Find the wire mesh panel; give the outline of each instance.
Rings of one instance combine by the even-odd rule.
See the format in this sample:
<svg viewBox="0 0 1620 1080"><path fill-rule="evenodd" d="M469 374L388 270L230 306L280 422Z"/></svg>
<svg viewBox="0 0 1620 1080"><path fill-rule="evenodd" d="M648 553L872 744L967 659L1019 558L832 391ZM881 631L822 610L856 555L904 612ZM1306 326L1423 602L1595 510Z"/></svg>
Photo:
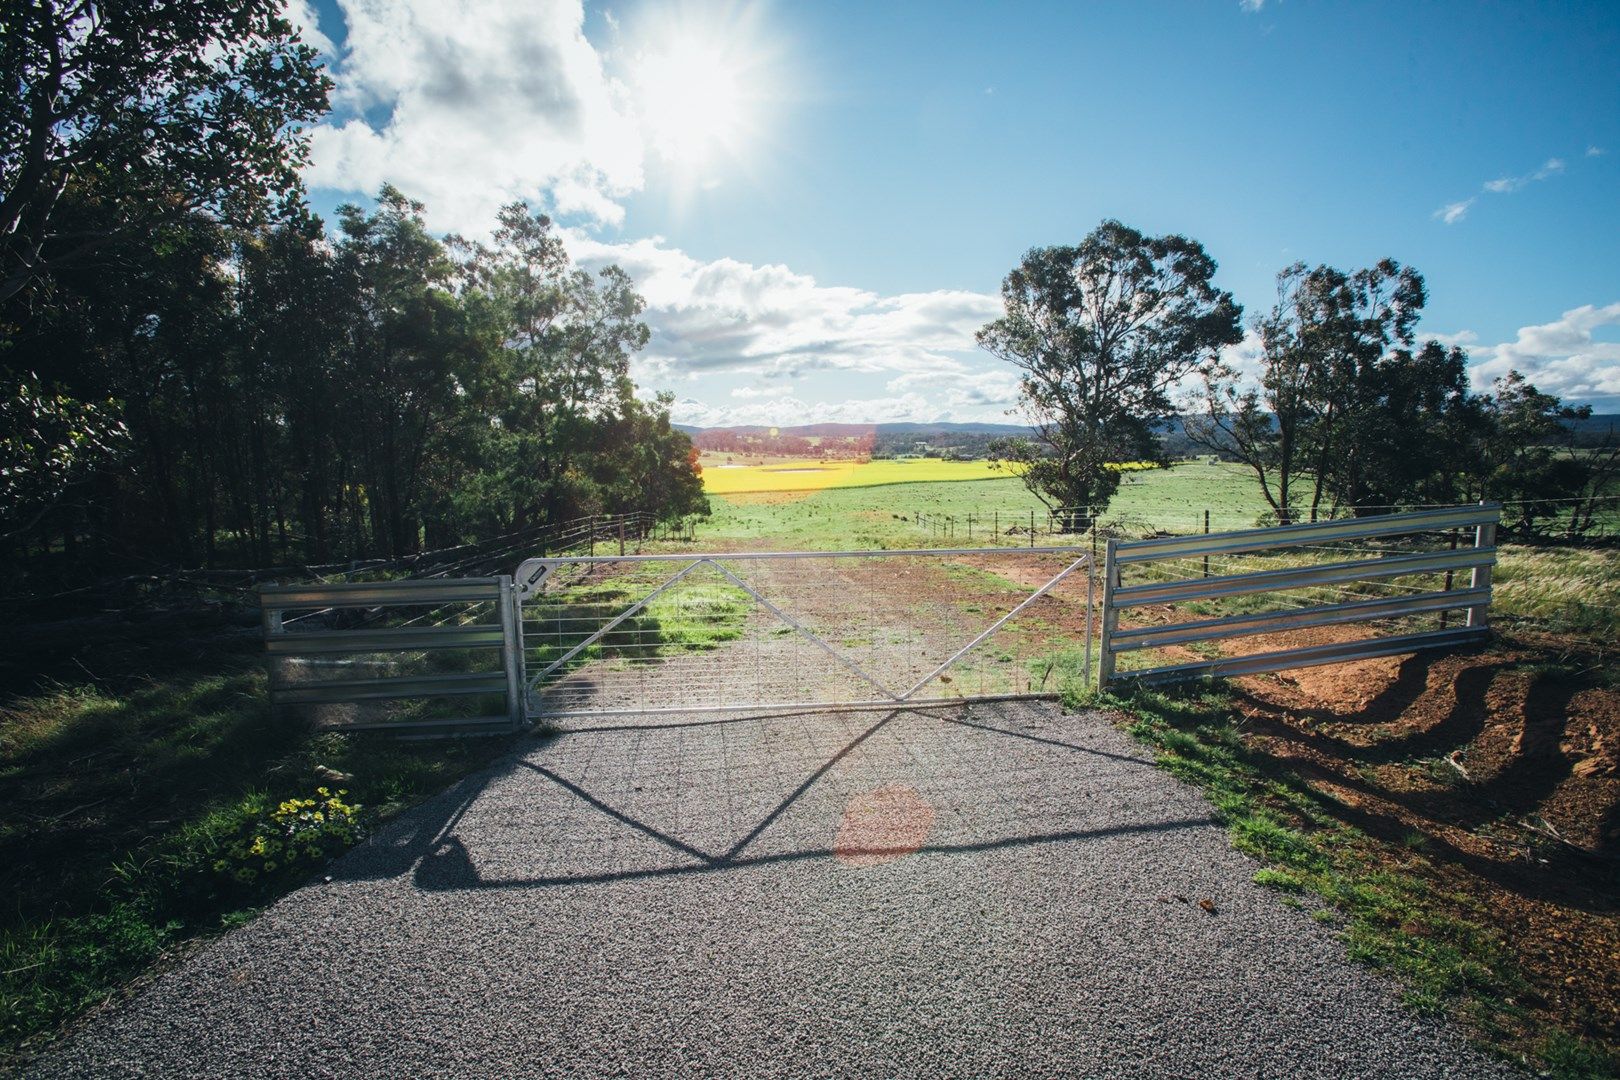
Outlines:
<svg viewBox="0 0 1620 1080"><path fill-rule="evenodd" d="M1074 547L832 553L750 553L529 560L519 571L530 716L547 720L580 715L840 706L861 707L980 698L1051 695L1087 675L1091 587L1088 555Z"/></svg>

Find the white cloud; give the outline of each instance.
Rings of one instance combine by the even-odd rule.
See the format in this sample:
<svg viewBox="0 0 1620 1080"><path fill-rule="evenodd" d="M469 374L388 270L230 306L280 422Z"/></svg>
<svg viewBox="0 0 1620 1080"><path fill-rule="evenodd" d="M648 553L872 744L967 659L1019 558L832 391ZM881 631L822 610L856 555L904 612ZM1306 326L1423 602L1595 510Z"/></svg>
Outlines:
<svg viewBox="0 0 1620 1080"><path fill-rule="evenodd" d="M368 194L387 180L425 202L434 226L474 233L486 233L500 204L519 198L545 201L553 210L615 225L624 218L620 200L643 186L644 139L627 105L625 89L605 72L600 55L585 38L580 0L540 0L522 5L493 0L340 0L349 32L335 67L337 111L348 119L320 124L312 133L311 185ZM304 0L294 4L307 16Z"/></svg>
<svg viewBox="0 0 1620 1080"><path fill-rule="evenodd" d="M1546 180L1565 171L1568 164L1562 159L1554 157L1546 160L1541 167L1527 175L1505 176L1483 183L1481 191L1491 194L1510 194L1520 191L1532 183ZM1470 209L1478 200L1478 195L1447 204L1433 212L1432 216L1448 225L1454 224L1464 219ZM1585 156L1597 156L1603 152L1597 147L1589 147Z"/></svg>
<svg viewBox="0 0 1620 1080"><path fill-rule="evenodd" d="M1458 346L1465 348L1472 348L1477 345L1478 335L1470 330L1465 330L1450 334L1427 332L1421 332L1418 336L1421 341L1434 341L1446 347Z"/></svg>
<svg viewBox="0 0 1620 1080"><path fill-rule="evenodd" d="M1476 200L1475 196L1466 199L1451 203L1435 211L1433 216L1441 220L1446 224L1453 224L1463 219Z"/></svg>
<svg viewBox="0 0 1620 1080"><path fill-rule="evenodd" d="M959 371L943 381L933 373L913 372L900 375L888 381L885 388L894 393L932 391L933 399L952 412L970 411L978 415L990 410L1004 413L1015 405L1019 398L1019 380L1011 370Z"/></svg>
<svg viewBox="0 0 1620 1080"><path fill-rule="evenodd" d="M300 35L303 41L328 57L336 56L337 50L331 39L320 29L317 16L307 0L285 0L283 13Z"/></svg>
<svg viewBox="0 0 1620 1080"><path fill-rule="evenodd" d="M1251 13L1256 13L1262 10L1267 0L1240 0L1240 7L1244 12Z"/></svg>
<svg viewBox="0 0 1620 1080"><path fill-rule="evenodd" d="M740 405L715 405L692 398L679 399L672 408L672 419L679 423L705 427L762 426L786 427L822 423L874 424L881 423L944 421L953 417L951 412L919 394L906 394L893 397L837 401L804 401L795 396Z"/></svg>
<svg viewBox="0 0 1620 1080"><path fill-rule="evenodd" d="M915 373L935 380L967 370L963 362L950 354L975 350L974 333L1001 312L1000 300L991 295L954 289L886 296L851 287L823 285L782 265L759 266L727 258L702 262L656 238L607 243L573 229L565 236L572 256L582 265L594 269L614 262L629 273L648 303L646 318L654 333L646 354L649 361L676 375L726 372L766 378L795 378L818 370L863 373Z"/></svg>
<svg viewBox="0 0 1620 1080"><path fill-rule="evenodd" d="M1566 311L1557 321L1520 328L1513 341L1471 348L1470 374L1476 389L1488 390L1492 381L1516 369L1540 389L1574 403L1620 397L1620 342L1598 340L1594 332L1606 327L1620 327L1620 301L1602 307L1587 305ZM1467 331L1449 337L1465 345L1477 339L1475 334ZM1428 335L1444 341L1446 336Z"/></svg>
<svg viewBox="0 0 1620 1080"><path fill-rule="evenodd" d="M746 400L773 399L785 397L792 393L792 387L788 385L762 386L747 385L734 388L730 391L730 397Z"/></svg>
<svg viewBox="0 0 1620 1080"><path fill-rule="evenodd" d="M1604 149L1595 145L1589 145L1585 152L1585 157L1596 157L1603 156L1606 152Z"/></svg>

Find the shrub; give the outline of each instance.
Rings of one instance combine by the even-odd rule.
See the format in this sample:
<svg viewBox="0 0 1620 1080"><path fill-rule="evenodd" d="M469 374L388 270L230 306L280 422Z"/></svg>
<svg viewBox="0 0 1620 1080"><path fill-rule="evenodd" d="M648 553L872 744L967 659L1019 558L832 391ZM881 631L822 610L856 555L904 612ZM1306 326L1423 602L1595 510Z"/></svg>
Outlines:
<svg viewBox="0 0 1620 1080"><path fill-rule="evenodd" d="M245 820L236 837L225 844L213 867L215 872L241 885L253 885L263 881L320 865L324 860L354 844L363 835L359 806L343 802L346 790L331 791L324 787L317 789L315 798L291 799L279 803L272 811Z"/></svg>

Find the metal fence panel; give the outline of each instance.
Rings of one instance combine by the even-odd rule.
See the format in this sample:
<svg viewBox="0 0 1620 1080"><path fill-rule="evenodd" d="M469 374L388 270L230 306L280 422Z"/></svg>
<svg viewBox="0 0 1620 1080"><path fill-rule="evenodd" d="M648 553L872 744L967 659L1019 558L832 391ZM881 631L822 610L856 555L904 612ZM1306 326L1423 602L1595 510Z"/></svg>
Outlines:
<svg viewBox="0 0 1620 1080"><path fill-rule="evenodd" d="M410 732L487 733L517 730L523 722L521 630L511 577L497 577L261 587L260 591L272 707L318 707L325 711L324 726L346 730L381 729ZM498 651L499 668L488 671L431 671L376 675L362 662L330 658L359 655L381 656L370 664L394 669L418 657L445 650ZM461 717L398 717L380 709L381 703L420 699L462 698L471 696L501 697L503 704L501 715ZM429 609L401 626L375 626L389 609ZM327 670L342 673L341 677L320 677ZM449 614L425 623L449 606Z"/></svg>
<svg viewBox="0 0 1620 1080"><path fill-rule="evenodd" d="M1147 685L1200 677L1248 674L1403 653L1422 648L1453 647L1479 640L1485 634L1500 505L1481 505L1282 527L1107 544L1099 670L1100 685L1127 678ZM1123 652L1439 613L1441 629L1194 661L1118 672L1118 656ZM1444 588L1414 588L1406 594L1245 613L1120 628L1120 611L1126 609L1261 596L1290 591L1444 573ZM1210 576L1208 556L1226 557L1378 538L1401 537L1472 527L1473 544L1461 550L1379 553L1373 557ZM1203 558L1203 573L1131 586L1121 583L1124 568ZM1466 611L1464 626L1447 628L1444 612ZM1470 574L1466 588L1452 589L1452 578L1460 570Z"/></svg>
<svg viewBox="0 0 1620 1080"><path fill-rule="evenodd" d="M1119 559L1123 563L1212 554L1232 554L1270 549L1278 547L1374 537L1384 537L1498 523L1501 505L1493 503L1417 512L1342 519L1293 525L1172 537L1159 537L1120 545Z"/></svg>

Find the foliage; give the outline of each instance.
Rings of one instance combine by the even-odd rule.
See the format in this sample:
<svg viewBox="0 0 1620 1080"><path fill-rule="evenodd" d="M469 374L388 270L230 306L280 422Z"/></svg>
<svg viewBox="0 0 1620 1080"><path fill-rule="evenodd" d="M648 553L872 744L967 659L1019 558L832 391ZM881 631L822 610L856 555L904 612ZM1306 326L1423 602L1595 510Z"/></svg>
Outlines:
<svg viewBox="0 0 1620 1080"><path fill-rule="evenodd" d="M1416 324L1427 299L1423 279L1415 271L1386 259L1372 267L1348 273L1326 266L1291 265L1278 274L1278 302L1254 327L1261 344L1259 377L1246 381L1228 364L1209 367L1184 429L1193 442L1233 458L1252 472L1274 523L1282 524L1344 509L1374 514L1417 504L1496 499L1516 504L1508 527L1530 535L1540 519L1557 517L1556 500L1578 501L1585 512L1561 515L1571 533L1590 530L1598 502L1620 465L1620 447L1606 446L1585 455L1553 444L1573 440L1567 424L1591 415L1539 391L1515 371L1498 380L1489 396L1470 393L1465 352L1432 340L1416 345Z"/></svg>
<svg viewBox="0 0 1620 1080"><path fill-rule="evenodd" d="M1555 396L1540 391L1515 370L1494 381L1492 394L1482 398L1479 448L1468 477L1471 496L1510 502L1506 527L1525 535L1534 535L1543 521L1557 516L1556 500L1585 503L1568 522L1567 531L1573 535L1591 528L1595 504L1612 477L1620 445L1600 446L1588 453L1576 454L1569 445L1561 449L1556 443L1572 441L1567 423L1591 416L1590 406L1567 407Z"/></svg>
<svg viewBox="0 0 1620 1080"><path fill-rule="evenodd" d="M320 865L327 859L353 845L363 834L359 807L342 801L348 790L319 787L312 798L286 799L267 812L246 821L236 837L225 846L222 855L211 864L214 872L242 884L251 884Z"/></svg>
<svg viewBox="0 0 1620 1080"><path fill-rule="evenodd" d="M1427 298L1423 278L1413 270L1388 259L1350 274L1324 265L1309 270L1299 262L1278 273L1278 303L1253 325L1261 344L1259 385L1244 385L1229 364L1207 370L1198 412L1186 425L1187 435L1201 445L1231 455L1254 472L1264 497L1280 524L1298 519L1305 499L1313 516L1328 502L1355 507L1412 499L1424 475L1412 476L1415 464L1432 462L1442 430L1467 392L1461 353L1431 342L1414 355L1415 326Z"/></svg>
<svg viewBox="0 0 1620 1080"><path fill-rule="evenodd" d="M138 673L84 688L58 685L0 707L0 886L8 900L0 916L0 1072L23 1039L50 1031L148 968L171 944L238 924L245 910L276 898L359 838L361 828L434 792L499 755L510 743L501 739L403 742L383 735L323 733L267 710L260 659L252 651L197 656L189 643L175 652L189 667L142 653ZM323 778L341 772L350 798ZM269 853L271 841L283 844L281 858ZM257 838L265 840L265 855L252 852Z"/></svg>
<svg viewBox="0 0 1620 1080"><path fill-rule="evenodd" d="M301 202L300 170L308 158L305 125L325 113L330 82L321 72L315 51L299 41L277 0L165 0L159 3L108 4L40 0L0 5L0 65L6 84L0 100L0 304L20 294L40 273L101 259L112 238L148 235L163 223L201 209L220 219L247 224L262 221L268 209L295 213ZM54 216L65 199L99 206L93 228L63 228Z"/></svg>
<svg viewBox="0 0 1620 1080"><path fill-rule="evenodd" d="M648 340L640 296L617 267L590 274L568 265L544 216L508 206L494 249L442 242L427 232L422 205L385 186L372 209L343 206L332 244L312 221L244 232L195 214L139 242L118 242L138 267L122 276L85 268L57 271L45 303L21 324L0 364L39 374L40 393L97 406L127 433L118 458L74 476L83 498L65 502L60 479L37 527L18 539L45 552L57 537L100 555L110 550L190 565L257 565L411 553L524 530L591 513L639 510L672 519L705 511L701 484L688 438L669 423L670 397L643 400L628 375L628 357Z"/></svg>
<svg viewBox="0 0 1620 1080"><path fill-rule="evenodd" d="M115 455L125 433L111 403L82 402L43 384L33 372L22 372L0 398L0 536L11 536L30 528L91 475L96 467Z"/></svg>
<svg viewBox="0 0 1620 1080"><path fill-rule="evenodd" d="M1216 264L1196 241L1177 235L1150 237L1111 219L1102 223L1078 245L1032 249L1003 282L1004 316L979 330L978 344L1019 369L1022 404L1036 437L1003 441L994 450L1048 507L1083 507L1078 527L1085 528L1094 509L1104 508L1118 486L1119 476L1108 463L1158 457L1154 426L1173 412L1168 391L1189 372L1212 360L1220 347L1240 340L1240 310L1229 294L1212 286Z"/></svg>

